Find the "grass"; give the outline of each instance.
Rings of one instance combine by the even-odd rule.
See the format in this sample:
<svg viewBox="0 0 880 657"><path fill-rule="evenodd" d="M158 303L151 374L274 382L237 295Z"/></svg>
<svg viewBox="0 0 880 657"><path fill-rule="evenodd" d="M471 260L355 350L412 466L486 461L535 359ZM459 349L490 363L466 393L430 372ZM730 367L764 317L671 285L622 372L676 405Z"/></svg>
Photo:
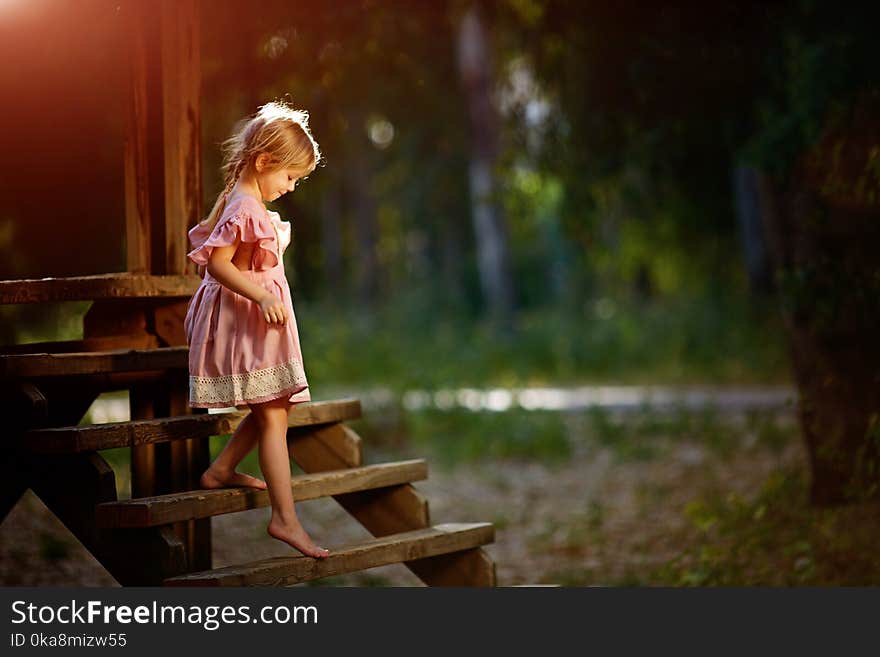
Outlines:
<svg viewBox="0 0 880 657"><path fill-rule="evenodd" d="M474 412L459 410L439 411L435 409L407 413L405 421L411 445L416 449L426 450L445 467L450 467L459 462L489 459L533 459L546 462L564 460L569 457L571 448L566 432L564 420L560 413L547 411Z"/></svg>

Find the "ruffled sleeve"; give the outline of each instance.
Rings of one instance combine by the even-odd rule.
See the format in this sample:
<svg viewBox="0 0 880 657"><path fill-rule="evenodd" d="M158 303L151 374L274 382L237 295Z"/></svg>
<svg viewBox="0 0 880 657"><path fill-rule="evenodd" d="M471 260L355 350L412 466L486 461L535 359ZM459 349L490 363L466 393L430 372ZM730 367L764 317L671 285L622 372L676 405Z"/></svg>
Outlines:
<svg viewBox="0 0 880 657"><path fill-rule="evenodd" d="M187 254L192 261L199 265L207 266L214 248L233 245L238 236L243 243L256 243L253 258L253 268L258 271L269 269L278 265L276 233L266 212L255 208L251 209L242 205L235 208L228 208L208 236L205 224L198 224L187 233L194 249Z"/></svg>

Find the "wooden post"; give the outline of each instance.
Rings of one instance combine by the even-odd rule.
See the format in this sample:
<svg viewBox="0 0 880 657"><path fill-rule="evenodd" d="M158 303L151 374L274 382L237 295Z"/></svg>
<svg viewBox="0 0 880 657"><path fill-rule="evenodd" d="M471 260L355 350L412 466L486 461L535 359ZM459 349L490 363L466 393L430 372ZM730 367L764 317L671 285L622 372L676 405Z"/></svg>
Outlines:
<svg viewBox="0 0 880 657"><path fill-rule="evenodd" d="M164 241L161 274L183 274L194 269L186 257L188 250L187 229L201 219L202 211L200 80L200 43L197 0L161 0L161 56L164 175L164 219L161 230ZM187 490L198 487L199 478L209 462L208 438L174 442L170 447L170 474L172 491ZM182 538L189 556L189 567L199 570L212 568L210 518L185 523L181 528ZM186 344L181 329L186 303L163 308L154 314L154 324L163 331L166 343ZM191 412L188 403L188 380L183 379L169 382L169 415L183 415ZM168 317L181 319L176 334L161 321Z"/></svg>
<svg viewBox="0 0 880 657"><path fill-rule="evenodd" d="M162 0L158 3L129 2L130 85L125 156L126 194L127 270L148 272L154 274L184 274L195 270L187 261L187 229L199 221L202 215L200 80L200 47L197 0ZM159 447L152 445L132 447L133 495L149 495L190 489L195 486L208 461L208 438ZM132 419L189 413L187 380L171 380L161 390L144 386L132 391ZM156 335L161 345L174 346L186 344L181 325L187 302L145 304L149 330ZM188 549L190 567L211 568L210 518L174 528Z"/></svg>
<svg viewBox="0 0 880 657"><path fill-rule="evenodd" d="M164 138L165 217L164 226L164 274L182 274L196 269L187 261L187 229L202 218L200 78L200 42L198 26L198 9L196 0L162 0L161 27L162 112Z"/></svg>
<svg viewBox="0 0 880 657"><path fill-rule="evenodd" d="M157 273L153 266L153 228L164 214L164 191L162 170L156 167L156 152L161 144L161 87L159 59L154 45L158 42L160 21L150 4L130 1L125 4L129 68L128 102L124 153L126 212L126 246L127 270L131 272ZM154 444L131 448L132 497L156 495L156 452ZM154 417L152 391L146 385L130 389L130 419L144 419Z"/></svg>
<svg viewBox="0 0 880 657"><path fill-rule="evenodd" d="M150 216L151 210L149 146L150 90L149 80L155 79L148 44L155 37L157 23L150 15L147 3L130 2L124 5L126 13L125 29L128 51L129 77L124 144L125 215L126 223L126 258L128 271L148 273L151 268Z"/></svg>
<svg viewBox="0 0 880 657"><path fill-rule="evenodd" d="M131 447L131 494L132 498L153 496L159 493L157 489L156 465L156 451L157 445L150 444ZM130 414L130 420L149 419L155 417L153 393L153 389L148 383L131 387L129 392Z"/></svg>

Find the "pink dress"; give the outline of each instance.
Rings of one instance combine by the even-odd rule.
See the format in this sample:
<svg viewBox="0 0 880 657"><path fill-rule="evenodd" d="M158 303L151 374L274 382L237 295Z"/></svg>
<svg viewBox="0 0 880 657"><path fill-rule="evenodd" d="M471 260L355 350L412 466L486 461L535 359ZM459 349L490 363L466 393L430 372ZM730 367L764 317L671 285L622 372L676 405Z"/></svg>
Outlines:
<svg viewBox="0 0 880 657"><path fill-rule="evenodd" d="M203 280L189 302L184 324L189 351L189 405L195 408L222 408L262 402L286 396L293 403L310 401L310 394L303 364L291 293L285 274L282 256L291 239L291 226L253 196L237 192L229 196L223 214L210 234L205 225L198 224L189 231L189 238L194 248L187 256L198 265L207 265L214 247L232 245L237 235L246 243L256 243L251 268L240 273L280 298L286 307L288 320L285 325L270 324L265 320L258 304L222 285L206 271Z"/></svg>

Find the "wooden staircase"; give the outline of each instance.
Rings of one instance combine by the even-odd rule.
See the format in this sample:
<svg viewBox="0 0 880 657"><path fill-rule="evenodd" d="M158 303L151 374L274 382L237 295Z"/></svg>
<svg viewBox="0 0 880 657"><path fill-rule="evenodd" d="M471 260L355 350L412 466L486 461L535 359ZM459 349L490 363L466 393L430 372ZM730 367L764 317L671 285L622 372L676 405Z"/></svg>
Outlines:
<svg viewBox="0 0 880 657"><path fill-rule="evenodd" d="M490 523L430 525L428 502L411 483L427 478L427 465L423 459L364 465L361 439L345 422L362 416L360 401L351 399L296 404L289 413L288 440L292 458L304 472L290 481L295 501L332 497L376 538L360 544L331 547L331 557L321 560L296 555L211 570L210 517L269 506L268 492L243 488L193 490L193 477L172 483L173 492L118 500L114 473L99 451L123 447L139 450L173 445L183 455L195 445L206 446L208 437L232 433L248 411L161 417L94 425L74 425L101 390L142 385L179 388L187 375L187 350L184 346L63 353L8 353L0 356L0 377L22 423L5 446L6 477L0 510L5 515L23 490L30 487L122 585L212 586L285 585L402 562L427 585L495 586L495 565L481 546L494 541L494 528Z"/></svg>

